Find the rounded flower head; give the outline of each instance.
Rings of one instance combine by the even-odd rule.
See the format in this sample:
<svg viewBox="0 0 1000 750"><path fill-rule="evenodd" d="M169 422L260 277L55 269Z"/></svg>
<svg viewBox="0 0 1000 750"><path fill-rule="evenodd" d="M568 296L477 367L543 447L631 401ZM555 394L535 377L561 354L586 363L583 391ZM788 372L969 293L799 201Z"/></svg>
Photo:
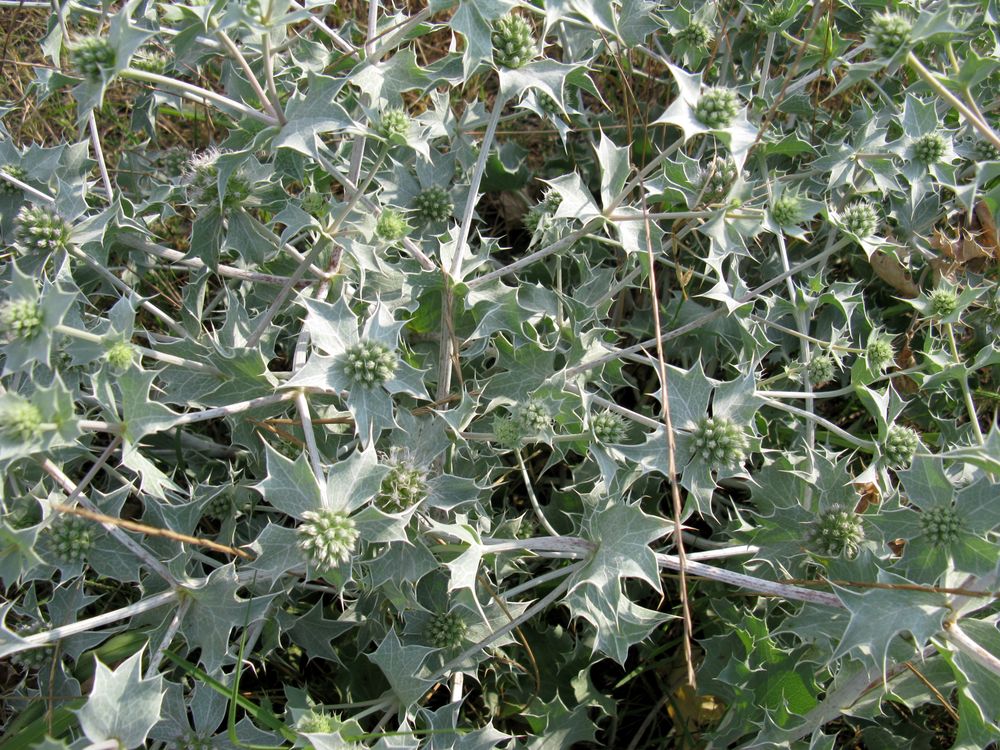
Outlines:
<svg viewBox="0 0 1000 750"><path fill-rule="evenodd" d="M524 216L524 223L526 228L533 233L540 229L544 229L551 226L552 216L557 210L562 202L562 195L550 188L544 195L541 201L530 209Z"/></svg>
<svg viewBox="0 0 1000 750"><path fill-rule="evenodd" d="M627 435L627 429L624 418L616 412L608 410L594 415L591 421L592 430L596 439L604 443L622 443Z"/></svg>
<svg viewBox="0 0 1000 750"><path fill-rule="evenodd" d="M801 221L802 213L802 202L799 196L793 193L786 193L774 201L770 208L771 217L780 226L788 226L797 224Z"/></svg>
<svg viewBox="0 0 1000 750"><path fill-rule="evenodd" d="M378 237L391 242L400 240L408 234L412 228L403 213L393 208L384 208L380 214L376 222L375 232Z"/></svg>
<svg viewBox="0 0 1000 750"><path fill-rule="evenodd" d="M988 141L984 140L976 140L972 146L974 157L977 162L994 161L1000 161L1000 148Z"/></svg>
<svg viewBox="0 0 1000 750"><path fill-rule="evenodd" d="M533 399L521 405L517 412L516 418L520 423L525 433L535 433L545 430L551 425L552 417L544 403L535 399Z"/></svg>
<svg viewBox="0 0 1000 750"><path fill-rule="evenodd" d="M324 509L319 511L308 511L303 514L303 523L298 527L299 547L314 565L321 569L331 568L341 563L346 563L351 559L358 536L355 522L343 511Z"/></svg>
<svg viewBox="0 0 1000 750"><path fill-rule="evenodd" d="M933 315L940 318L946 317L954 312L958 306L958 297L953 290L946 288L939 288L931 292L928 296L930 309Z"/></svg>
<svg viewBox="0 0 1000 750"><path fill-rule="evenodd" d="M504 416L496 415L494 419L492 427L494 436L497 443L506 448L516 448L521 444L525 436L525 432L519 421L509 416Z"/></svg>
<svg viewBox="0 0 1000 750"><path fill-rule="evenodd" d="M451 650L456 650L461 647L469 626L459 613L454 611L435 613L429 620L425 628L425 637L428 643L437 648Z"/></svg>
<svg viewBox="0 0 1000 750"><path fill-rule="evenodd" d="M536 56L536 40L530 23L519 15L511 13L501 18L496 23L492 32L493 58L498 66L515 69L522 67Z"/></svg>
<svg viewBox="0 0 1000 750"><path fill-rule="evenodd" d="M909 43L912 30L912 22L904 16L894 13L883 13L875 16L871 19L871 29L868 38L877 54L881 57L891 57L898 51Z"/></svg>
<svg viewBox="0 0 1000 750"><path fill-rule="evenodd" d="M840 504L834 504L819 515L812 525L807 535L806 543L811 551L824 556L845 556L852 557L856 555L865 536L861 517Z"/></svg>
<svg viewBox="0 0 1000 750"><path fill-rule="evenodd" d="M891 339L881 336L872 339L868 344L865 351L865 355L871 366L879 370L883 370L889 366L894 360L895 354Z"/></svg>
<svg viewBox="0 0 1000 750"><path fill-rule="evenodd" d="M545 93L539 91L537 98L539 106L544 113L550 115L558 115L562 113L558 103L552 97Z"/></svg>
<svg viewBox="0 0 1000 750"><path fill-rule="evenodd" d="M943 134L936 132L932 132L924 135L916 139L912 144L911 150L912 158L918 162L929 165L939 162L944 156L948 147L948 142Z"/></svg>
<svg viewBox="0 0 1000 750"><path fill-rule="evenodd" d="M233 491L231 490L222 491L217 494L203 506L203 514L207 517L221 521L227 518L232 514L234 507L234 502Z"/></svg>
<svg viewBox="0 0 1000 750"><path fill-rule="evenodd" d="M104 72L114 66L116 57L115 49L106 37L88 36L80 39L70 47L69 52L71 65L88 79L94 82L100 82Z"/></svg>
<svg viewBox="0 0 1000 750"><path fill-rule="evenodd" d="M749 448L749 441L743 429L731 420L723 417L706 417L699 422L692 435L695 455L711 466L716 468L741 464L746 459Z"/></svg>
<svg viewBox="0 0 1000 750"><path fill-rule="evenodd" d="M62 560L69 563L80 563L84 562L93 545L93 531L91 522L75 516L61 516L50 526L47 532L51 546L55 554Z"/></svg>
<svg viewBox="0 0 1000 750"><path fill-rule="evenodd" d="M883 456L887 465L893 468L903 468L909 466L919 444L919 436L914 430L908 427L894 424L889 427L884 441L881 446Z"/></svg>
<svg viewBox="0 0 1000 750"><path fill-rule="evenodd" d="M454 209L453 204L447 190L439 186L432 186L419 193L414 200L414 206L417 218L423 223L444 221L451 217Z"/></svg>
<svg viewBox="0 0 1000 750"><path fill-rule="evenodd" d="M725 128L737 117L740 107L739 97L734 90L723 88L711 88L704 92L699 100L695 105L693 110L695 118L705 126L714 129Z"/></svg>
<svg viewBox="0 0 1000 750"><path fill-rule="evenodd" d="M67 248L69 244L71 229L70 225L57 214L49 209L38 206L24 206L19 211L16 218L15 235L16 242L27 252L46 253Z"/></svg>
<svg viewBox="0 0 1000 750"><path fill-rule="evenodd" d="M105 359L113 370L118 371L124 371L132 364L135 354L135 348L129 341L121 340L110 345L105 353Z"/></svg>
<svg viewBox="0 0 1000 750"><path fill-rule="evenodd" d="M347 349L345 353L345 372L356 386L370 387L384 383L392 378L398 366L398 356L385 345L374 341L362 341Z"/></svg>
<svg viewBox="0 0 1000 750"><path fill-rule="evenodd" d="M962 529L962 523L952 507L936 507L920 512L920 522L922 533L933 546L948 546L956 542Z"/></svg>
<svg viewBox="0 0 1000 750"><path fill-rule="evenodd" d="M389 463L390 469L383 479L375 499L376 506L389 513L398 513L406 510L416 505L425 499L427 495L427 486L425 473L408 462L401 459L396 459Z"/></svg>
<svg viewBox="0 0 1000 750"><path fill-rule="evenodd" d="M18 399L0 407L0 433L10 439L26 442L37 440L42 436L44 422L42 413L35 405L24 399Z"/></svg>
<svg viewBox="0 0 1000 750"><path fill-rule="evenodd" d="M705 201L710 202L721 200L728 192L737 175L737 169L735 164L731 159L715 157L707 167L701 169L694 186Z"/></svg>
<svg viewBox="0 0 1000 750"><path fill-rule="evenodd" d="M22 182L26 181L28 177L27 172L21 167L17 165L4 165L0 167L0 171ZM11 195L20 195L21 189L7 181L0 178L0 195L4 194Z"/></svg>
<svg viewBox="0 0 1000 750"><path fill-rule="evenodd" d="M833 379L835 373L836 365L833 358L830 354L822 353L813 356L809 361L806 368L811 384L815 386L823 385Z"/></svg>
<svg viewBox="0 0 1000 750"><path fill-rule="evenodd" d="M704 48L713 40L713 34L707 25L699 21L692 20L686 27L678 32L677 37L678 41L683 43L693 48Z"/></svg>
<svg viewBox="0 0 1000 750"><path fill-rule="evenodd" d="M168 58L164 55L154 49L148 49L135 56L130 62L130 67L160 75L164 74L168 67Z"/></svg>
<svg viewBox="0 0 1000 750"><path fill-rule="evenodd" d="M299 718L296 724L296 728L300 733L309 734L332 734L338 732L342 724L337 715L313 709Z"/></svg>
<svg viewBox="0 0 1000 750"><path fill-rule="evenodd" d="M389 108L382 112L378 128L379 134L388 140L398 142L402 142L409 133L411 121L410 117L404 109L400 108Z"/></svg>
<svg viewBox="0 0 1000 750"><path fill-rule="evenodd" d="M844 227L851 233L860 238L865 238L875 233L879 222L877 213L874 207L866 201L858 201L844 208L842 219Z"/></svg>
<svg viewBox="0 0 1000 750"><path fill-rule="evenodd" d="M308 192L300 196L302 209L311 215L318 218L326 215L329 205L325 196L319 192Z"/></svg>
<svg viewBox="0 0 1000 750"><path fill-rule="evenodd" d="M11 339L30 339L34 337L41 331L44 321L43 313L35 300L21 298L6 302L0 309L0 330Z"/></svg>

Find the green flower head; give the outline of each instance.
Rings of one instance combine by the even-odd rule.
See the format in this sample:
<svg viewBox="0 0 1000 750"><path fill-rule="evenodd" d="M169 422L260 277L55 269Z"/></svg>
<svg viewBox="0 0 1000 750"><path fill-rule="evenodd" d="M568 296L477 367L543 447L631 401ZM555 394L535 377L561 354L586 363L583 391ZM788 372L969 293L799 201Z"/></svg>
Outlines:
<svg viewBox="0 0 1000 750"><path fill-rule="evenodd" d="M742 464L746 459L750 446L746 433L739 425L725 417L705 417L697 425L692 434L694 453L711 467L718 468Z"/></svg>
<svg viewBox="0 0 1000 750"><path fill-rule="evenodd" d="M840 556L855 557L865 536L861 516L839 504L833 504L814 521L807 534L806 544L811 551L823 556Z"/></svg>
<svg viewBox="0 0 1000 750"><path fill-rule="evenodd" d="M880 57L889 58L909 43L912 30L912 22L907 18L899 14L886 12L875 16L870 20L871 30L867 38L876 52Z"/></svg>
<svg viewBox="0 0 1000 750"><path fill-rule="evenodd" d="M398 355L384 344L374 341L362 341L347 349L344 355L344 368L346 373L356 386L368 388L385 383L393 377L398 366Z"/></svg>
<svg viewBox="0 0 1000 750"><path fill-rule="evenodd" d="M434 613L425 627L425 637L428 643L436 648L451 650L457 650L462 645L468 629L468 625L459 613L454 611Z"/></svg>
<svg viewBox="0 0 1000 750"><path fill-rule="evenodd" d="M302 514L303 522L298 528L298 546L312 563L320 569L328 569L349 561L353 553L359 534L354 521L343 511L325 509L318 511L308 511Z"/></svg>
<svg viewBox="0 0 1000 750"><path fill-rule="evenodd" d="M105 72L114 67L116 58L116 53L114 48L106 37L88 36L80 39L69 48L70 64L86 78L93 82L100 82Z"/></svg>
<svg viewBox="0 0 1000 750"><path fill-rule="evenodd" d="M535 57L537 53L535 36L530 23L519 15L511 13L501 18L496 23L492 33L493 57L496 64L500 67L515 69L522 67Z"/></svg>
<svg viewBox="0 0 1000 750"><path fill-rule="evenodd" d="M727 127L739 115L740 105L739 98L735 91L725 88L711 88L703 93L701 97L695 105L693 110L695 118L707 128L720 129Z"/></svg>
<svg viewBox="0 0 1000 750"><path fill-rule="evenodd" d="M53 211L41 206L24 206L17 213L15 228L15 241L28 253L44 254L58 250L65 250L70 244L71 226Z"/></svg>

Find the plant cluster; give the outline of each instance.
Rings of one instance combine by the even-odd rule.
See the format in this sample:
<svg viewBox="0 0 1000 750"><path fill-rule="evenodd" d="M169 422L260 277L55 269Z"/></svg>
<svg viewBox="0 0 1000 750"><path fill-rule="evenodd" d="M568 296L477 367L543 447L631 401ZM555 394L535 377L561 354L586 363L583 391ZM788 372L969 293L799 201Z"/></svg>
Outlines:
<svg viewBox="0 0 1000 750"><path fill-rule="evenodd" d="M4 748L377 748L381 749L991 747L1000 741L1000 426L1000 288L997 10L994 3L836 3L657 0L436 0L428 3L261 0L161 3L74 0L55 11L6 3L14 50L39 22L31 88L1 85L0 194L0 708ZM63 120L42 120L39 105L67 108Z"/></svg>

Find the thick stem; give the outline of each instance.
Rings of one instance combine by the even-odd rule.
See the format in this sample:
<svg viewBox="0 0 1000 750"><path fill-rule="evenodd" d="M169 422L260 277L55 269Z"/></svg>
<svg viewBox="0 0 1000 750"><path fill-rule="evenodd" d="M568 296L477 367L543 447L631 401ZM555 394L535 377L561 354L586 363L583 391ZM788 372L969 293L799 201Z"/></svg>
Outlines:
<svg viewBox="0 0 1000 750"><path fill-rule="evenodd" d="M174 422L174 426L178 426L225 417L262 407L276 404L293 399L297 396L298 391L286 391L226 406L212 408L185 414L178 417Z"/></svg>
<svg viewBox="0 0 1000 750"><path fill-rule="evenodd" d="M47 645L74 635L90 631L172 603L177 600L180 591L173 589L152 596L121 608L99 615L28 636L24 638L25 644L3 646L3 656Z"/></svg>
<svg viewBox="0 0 1000 750"><path fill-rule="evenodd" d="M144 82L175 90L179 93L202 103L209 102L224 110L229 110L246 116L271 126L279 125L278 119L271 115L263 113L233 99L201 87L182 81L147 71L132 68L128 68L120 72L121 77Z"/></svg>
<svg viewBox="0 0 1000 750"><path fill-rule="evenodd" d="M301 422L311 466L317 482L320 488L322 501L325 506L327 498L325 475L316 440L307 397L303 391L299 391L296 395L296 404Z"/></svg>
<svg viewBox="0 0 1000 750"><path fill-rule="evenodd" d="M95 159L98 165L107 198L109 202L113 202L114 198L112 185L109 174L100 139L100 135L95 115L92 110L88 117L88 122Z"/></svg>
<svg viewBox="0 0 1000 750"><path fill-rule="evenodd" d="M850 443L860 449L870 453L875 452L875 443L858 438L829 421L811 412L780 402L764 397L761 392L757 394L768 406L803 418L808 421L822 426L833 434Z"/></svg>
<svg viewBox="0 0 1000 750"><path fill-rule="evenodd" d="M960 112L965 119L985 138L998 148L1000 148L1000 136L995 132L984 122L943 84L932 71L925 67L912 51L907 54L907 62L913 69L933 90L939 96Z"/></svg>
<svg viewBox="0 0 1000 750"><path fill-rule="evenodd" d="M310 252L299 264L295 271L281 288L244 345L249 348L256 347L263 335L268 329L275 316L277 315L295 284L302 279L306 271L319 256L324 246L322 242L318 241ZM346 219L353 210L381 166L388 152L384 145L363 184L358 185L353 195L337 217L324 232L329 237L333 237L341 223Z"/></svg>

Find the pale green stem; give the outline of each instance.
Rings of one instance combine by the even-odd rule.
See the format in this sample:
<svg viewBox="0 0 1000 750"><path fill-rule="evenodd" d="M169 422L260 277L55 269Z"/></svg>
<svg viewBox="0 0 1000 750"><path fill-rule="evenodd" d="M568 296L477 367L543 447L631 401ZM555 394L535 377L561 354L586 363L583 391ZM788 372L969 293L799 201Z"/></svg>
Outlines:
<svg viewBox="0 0 1000 750"><path fill-rule="evenodd" d="M169 364L183 367L220 376L223 374L214 367L200 362L161 352L143 346L132 344L135 350L144 356ZM114 339L107 336L100 336L83 330L60 324L53 328L54 332L94 344L106 346L110 343L114 343Z"/></svg>
<svg viewBox="0 0 1000 750"><path fill-rule="evenodd" d="M99 131L95 115L92 110L88 116L88 123L95 159L97 163L109 204L114 201L113 189L100 139Z"/></svg>
<svg viewBox="0 0 1000 750"><path fill-rule="evenodd" d="M152 571L158 574L174 591L180 588L180 584L168 568L149 551L118 526L111 523L101 523L108 533L133 554ZM42 461L42 468L51 477L71 496L75 495L80 505L94 513L101 510L79 491L77 485L55 464L47 458Z"/></svg>
<svg viewBox="0 0 1000 750"><path fill-rule="evenodd" d="M74 246L70 246L69 253L86 263L98 274L127 296L134 295L134 290L129 285L120 279L91 257ZM167 313L148 300L142 300L139 305L158 318L177 335L183 338L187 336L187 331Z"/></svg>
<svg viewBox="0 0 1000 750"><path fill-rule="evenodd" d="M515 454L522 477L525 484L527 493L531 504L536 516L543 527L551 536L556 537L560 536L559 534L550 523L543 513L535 492L521 453L520 449L515 449Z"/></svg>
<svg viewBox="0 0 1000 750"><path fill-rule="evenodd" d="M227 51L236 61L242 69L250 85L261 104L280 125L286 122L283 114L270 99L257 79L249 63L233 41L224 30L219 29L215 32L217 37Z"/></svg>
<svg viewBox="0 0 1000 750"><path fill-rule="evenodd" d="M124 78L140 81L172 89L185 96L201 103L208 102L214 104L224 110L231 110L271 126L275 126L279 124L278 120L273 116L254 109L242 103L220 94L189 83L147 71L131 68L127 68L118 75Z"/></svg>
<svg viewBox="0 0 1000 750"><path fill-rule="evenodd" d="M983 434L978 421L978 416L968 381L968 376L959 379L959 383L962 391L966 408L970 422L979 444L983 445L985 441ZM961 367L964 364L959 353L956 340L954 335L953 326L950 322L943 325L949 341L949 343L952 355L956 364Z"/></svg>
<svg viewBox="0 0 1000 750"><path fill-rule="evenodd" d="M914 70L934 91L939 96L960 112L965 119L989 141L996 147L1000 149L1000 136L995 132L958 98L940 81L934 73L924 66L911 50L907 55L907 61Z"/></svg>
<svg viewBox="0 0 1000 750"><path fill-rule="evenodd" d="M877 449L873 442L860 439L829 421L815 414L784 403L767 398L758 393L758 397L766 404L771 407L800 417L823 427L829 431L865 452L872 453Z"/></svg>
<svg viewBox="0 0 1000 750"><path fill-rule="evenodd" d="M865 353L864 349L842 345L835 344L808 335L796 330L788 328L780 324L770 321L755 314L750 314L749 318L766 326L774 328L783 332L789 335L794 336L823 348L848 353L860 355Z"/></svg>
<svg viewBox="0 0 1000 750"><path fill-rule="evenodd" d="M327 496L325 474L316 440L307 397L301 389L296 395L296 403L304 434L310 463L320 489L321 498L323 505L327 506Z"/></svg>
<svg viewBox="0 0 1000 750"><path fill-rule="evenodd" d="M843 238L838 242L812 258L801 262L785 272L766 282L737 301L743 305L757 298L792 275L824 261L842 247L853 241L849 238ZM571 379L580 374L617 360L630 354L636 354L655 346L655 339L650 339L626 348L613 350L606 355L569 369L560 374L560 378ZM727 310L723 308L707 313L684 325L665 332L661 338L664 342L677 338L700 328L709 322L725 316Z"/></svg>
<svg viewBox="0 0 1000 750"><path fill-rule="evenodd" d="M254 409L275 404L294 399L299 391L291 390L225 406L212 408L188 413L180 416L174 421L173 426L179 426L226 417Z"/></svg>

